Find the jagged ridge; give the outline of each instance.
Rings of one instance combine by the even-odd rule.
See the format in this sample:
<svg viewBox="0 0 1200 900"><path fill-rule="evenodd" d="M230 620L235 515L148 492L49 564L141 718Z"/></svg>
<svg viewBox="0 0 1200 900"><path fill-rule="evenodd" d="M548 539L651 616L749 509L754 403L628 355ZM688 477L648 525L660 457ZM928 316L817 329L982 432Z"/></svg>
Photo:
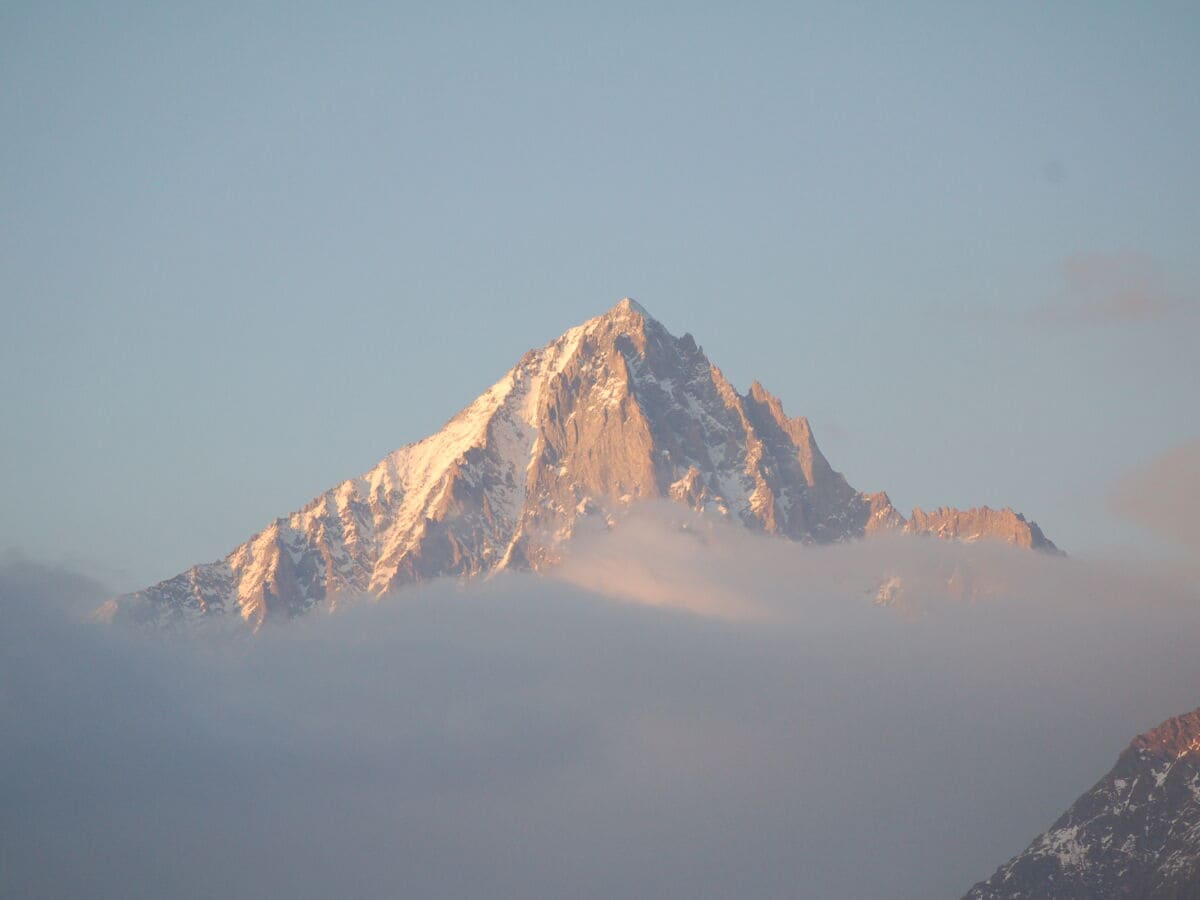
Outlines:
<svg viewBox="0 0 1200 900"><path fill-rule="evenodd" d="M998 539L1026 548L1058 553L1058 548L1047 538L1036 523L1027 521L1023 515L1008 508L997 510L984 506L967 510L942 507L928 514L919 508L914 508L910 520L902 527L906 533L928 535L967 542L983 539Z"/></svg>
<svg viewBox="0 0 1200 900"><path fill-rule="evenodd" d="M563 544L584 519L612 525L631 502L664 497L759 531L801 541L828 543L893 529L962 539L999 538L1026 546L1053 548L1036 526L1010 510L941 510L929 516L917 510L909 523L883 493L865 494L853 489L820 453L807 419L787 417L779 400L756 381L745 395L738 393L688 333L677 339L635 302L626 298L606 313L572 329L540 350L529 351L505 376L433 436L393 452L363 476L347 480L267 527L224 558L109 603L104 614L157 623L235 612L254 627L352 596L379 596L404 585L440 576L476 577L507 568L543 569L559 560Z"/></svg>

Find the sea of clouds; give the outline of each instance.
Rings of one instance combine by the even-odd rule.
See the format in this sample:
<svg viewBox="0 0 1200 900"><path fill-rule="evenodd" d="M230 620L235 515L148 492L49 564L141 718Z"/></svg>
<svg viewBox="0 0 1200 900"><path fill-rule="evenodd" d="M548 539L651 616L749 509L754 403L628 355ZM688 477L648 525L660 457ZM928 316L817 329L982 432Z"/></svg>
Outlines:
<svg viewBox="0 0 1200 900"><path fill-rule="evenodd" d="M1200 590L1187 566L1060 558L1002 546L897 538L814 549L693 519L676 508L648 506L610 533L583 536L551 576L507 575L476 584L441 583L239 637L146 635L86 620L106 590L83 576L10 556L0 570L0 894L25 897L165 898L236 897L956 897L1021 848L1106 771L1132 736L1200 703ZM882 605L876 589L893 585Z"/></svg>

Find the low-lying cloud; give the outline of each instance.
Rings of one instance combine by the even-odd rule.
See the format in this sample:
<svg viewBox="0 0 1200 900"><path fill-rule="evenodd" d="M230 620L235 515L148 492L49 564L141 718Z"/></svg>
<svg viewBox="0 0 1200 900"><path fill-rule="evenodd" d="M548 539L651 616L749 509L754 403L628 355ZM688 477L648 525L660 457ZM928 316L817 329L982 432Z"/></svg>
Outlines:
<svg viewBox="0 0 1200 900"><path fill-rule="evenodd" d="M1002 546L909 539L816 549L704 525L652 507L611 533L583 540L555 578L513 575L466 587L448 582L238 640L163 639L80 622L57 608L60 572L0 580L0 884L14 896L165 897L462 897L954 897L1021 847L1102 774L1132 735L1199 702L1200 662L1193 650L1200 598L1186 581L1122 566L1047 557ZM898 585L887 606L876 605L876 587L886 578Z"/></svg>

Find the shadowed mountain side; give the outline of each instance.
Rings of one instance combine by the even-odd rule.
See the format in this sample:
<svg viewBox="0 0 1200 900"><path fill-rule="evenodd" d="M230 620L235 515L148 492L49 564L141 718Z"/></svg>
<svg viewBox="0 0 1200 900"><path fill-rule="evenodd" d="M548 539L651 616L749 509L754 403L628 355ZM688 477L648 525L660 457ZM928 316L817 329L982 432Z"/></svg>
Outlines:
<svg viewBox="0 0 1200 900"><path fill-rule="evenodd" d="M1200 709L1171 719L1135 738L1119 757L1113 769L1020 854L999 868L991 878L972 887L965 900L1009 899L1014 900L1083 900L1087 898L1157 898L1175 900L1200 897Z"/></svg>

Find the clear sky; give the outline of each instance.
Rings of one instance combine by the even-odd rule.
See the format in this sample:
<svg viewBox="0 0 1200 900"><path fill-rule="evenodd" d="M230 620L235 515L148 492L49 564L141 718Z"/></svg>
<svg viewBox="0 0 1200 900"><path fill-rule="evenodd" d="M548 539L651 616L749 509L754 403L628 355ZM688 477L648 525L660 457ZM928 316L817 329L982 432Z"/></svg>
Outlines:
<svg viewBox="0 0 1200 900"><path fill-rule="evenodd" d="M7 3L0 10L0 491L0 546L89 567L116 587L133 588L224 554L251 533L401 444L428 435L532 348L630 294L677 334L688 330L741 389L757 378L812 423L827 457L859 489L886 489L898 506L1009 504L1036 518L1060 547L1083 555L1141 539L1109 509L1118 478L1200 432L1200 316L1200 12L1194 3L984 4L428 4Z"/></svg>

